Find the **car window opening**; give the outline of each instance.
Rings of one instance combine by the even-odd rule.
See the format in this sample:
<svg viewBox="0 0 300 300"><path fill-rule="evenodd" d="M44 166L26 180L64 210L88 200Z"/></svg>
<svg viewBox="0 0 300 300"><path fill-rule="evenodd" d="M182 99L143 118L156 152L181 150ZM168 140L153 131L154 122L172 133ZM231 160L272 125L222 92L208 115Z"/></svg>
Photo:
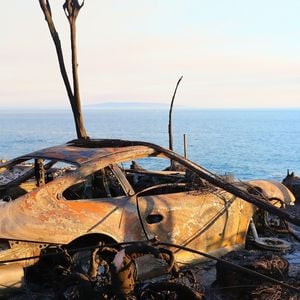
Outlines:
<svg viewBox="0 0 300 300"><path fill-rule="evenodd" d="M118 179L110 167L105 168L100 170L86 177L80 182L73 185L64 191L63 195L66 200L93 199L102 198L107 198L124 196L126 195Z"/></svg>
<svg viewBox="0 0 300 300"><path fill-rule="evenodd" d="M170 161L166 159L147 157L149 158L132 161L130 164L124 164L123 167L126 177L136 193L140 195L154 195L176 193L202 189L205 184L196 174L185 168L180 165L178 170L169 170Z"/></svg>
<svg viewBox="0 0 300 300"><path fill-rule="evenodd" d="M9 165L0 169L0 199L4 201L10 201L15 199L30 192L39 187L55 179L60 177L69 172L75 169L75 166L67 163L61 162L54 160L36 158L34 159L25 159L16 161Z"/></svg>

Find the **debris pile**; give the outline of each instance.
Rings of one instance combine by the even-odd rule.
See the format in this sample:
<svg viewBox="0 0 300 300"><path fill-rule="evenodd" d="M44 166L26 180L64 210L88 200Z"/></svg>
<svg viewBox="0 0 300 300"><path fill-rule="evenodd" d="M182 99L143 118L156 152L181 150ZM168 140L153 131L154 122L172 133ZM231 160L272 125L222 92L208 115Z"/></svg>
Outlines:
<svg viewBox="0 0 300 300"><path fill-rule="evenodd" d="M246 276L241 276L241 272L233 269L221 262L216 263L217 275L217 280L213 287L223 291L221 292L230 299L278 299L297 299L298 292L292 288L300 287L300 281L289 276L289 262L281 255L270 252L250 250L244 250L242 251L234 251L221 258L223 259L268 277L257 276L257 274L253 272ZM279 281L279 283L274 282L270 283L268 278L272 278ZM287 284L284 287L281 283Z"/></svg>
<svg viewBox="0 0 300 300"><path fill-rule="evenodd" d="M257 286L251 293L251 299L256 300L268 299L277 300L298 300L300 296L294 292L291 292L289 289L285 288L281 287L283 286L267 283ZM291 279L288 283L299 288L300 288L300 283L292 280Z"/></svg>
<svg viewBox="0 0 300 300"><path fill-rule="evenodd" d="M275 300L284 299L294 300L299 299L300 283L300 271L293 275L289 271L290 265L286 258L290 254L251 250L234 251L220 258L216 258L216 280L211 286L207 283L208 269L204 269L204 276L199 276L197 269L198 265L180 269L175 261L173 252L162 246L164 243L152 240L144 243L114 244L105 244L77 249L69 249L53 246L44 249L41 257L35 265L26 268L25 277L25 288L22 293L9 299L21 300L36 299L60 299L64 300L83 299L125 299L129 300L142 299L242 299L256 300L269 299ZM209 269L215 268L215 264L202 264L200 268L209 265ZM195 250L186 248L186 251L199 252ZM186 247L176 246L180 249Z"/></svg>
<svg viewBox="0 0 300 300"><path fill-rule="evenodd" d="M49 299L147 299L204 299L204 287L198 284L195 276L191 270L179 270L176 263L172 252L165 248L157 247L146 244L134 244L118 249L115 247L99 246L92 250L79 251L71 254L65 249L53 248L52 253L58 255L46 256L35 265L26 269L26 288L31 294L48 295Z"/></svg>

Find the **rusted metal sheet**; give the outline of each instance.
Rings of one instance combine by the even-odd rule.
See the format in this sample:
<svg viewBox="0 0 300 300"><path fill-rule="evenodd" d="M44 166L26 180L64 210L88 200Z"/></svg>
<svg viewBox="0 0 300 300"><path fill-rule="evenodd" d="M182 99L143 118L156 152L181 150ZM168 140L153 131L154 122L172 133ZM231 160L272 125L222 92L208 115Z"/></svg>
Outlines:
<svg viewBox="0 0 300 300"><path fill-rule="evenodd" d="M179 193L157 196L148 196L140 198L140 208L145 226L150 238L157 236L162 240L166 242L178 244L209 253L216 251L225 253L235 248L241 247L244 245L250 219L256 209L250 204L244 202L228 193L217 191L213 193ZM198 260L202 258L195 254L183 251L175 251L176 260L180 262L191 262L196 259ZM150 224L146 218L152 215L158 215L162 217L162 221Z"/></svg>

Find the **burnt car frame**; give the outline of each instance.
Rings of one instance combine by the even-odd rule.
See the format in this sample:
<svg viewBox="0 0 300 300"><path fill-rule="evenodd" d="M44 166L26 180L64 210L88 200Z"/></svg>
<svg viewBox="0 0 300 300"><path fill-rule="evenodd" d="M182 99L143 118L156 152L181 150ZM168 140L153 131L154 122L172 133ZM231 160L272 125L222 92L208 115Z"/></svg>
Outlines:
<svg viewBox="0 0 300 300"><path fill-rule="evenodd" d="M205 169L169 150L151 143L114 140L76 140L65 144L44 149L9 161L0 165L0 175L8 175L16 167L20 169L20 174L0 186L0 198L5 199L0 202L0 235L2 250L0 254L0 261L37 255L44 249L52 245L61 245L71 247L81 247L103 242L108 243L151 239L155 236L162 241L181 245L219 256L234 249L243 247L251 218L257 209L253 204L245 201L231 192L211 183ZM294 198L287 188L276 182L258 180L246 183L241 182L227 183L216 176L215 180L219 180L233 189L245 193L250 200L262 196L266 199L278 199L285 203L293 204ZM0 265L0 282L4 284L17 284L16 275L10 281L8 273L22 274L23 267L34 264L36 260L30 259L17 263ZM180 170L146 170L134 162L146 158L162 158L170 165L180 166ZM200 258L192 253L172 249L178 262L187 263L196 261ZM32 164L24 165L26 161L32 161ZM271 209L272 204L264 204ZM127 166L129 162L133 162L131 167Z"/></svg>

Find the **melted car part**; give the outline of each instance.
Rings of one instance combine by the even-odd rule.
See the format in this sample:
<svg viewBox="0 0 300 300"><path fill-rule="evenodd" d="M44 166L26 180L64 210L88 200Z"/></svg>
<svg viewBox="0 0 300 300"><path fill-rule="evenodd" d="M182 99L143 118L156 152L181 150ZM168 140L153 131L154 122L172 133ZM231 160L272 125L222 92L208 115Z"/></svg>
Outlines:
<svg viewBox="0 0 300 300"><path fill-rule="evenodd" d="M176 271L173 253L167 249L154 247L146 244L129 245L116 254L113 261L112 276L112 285L119 295L127 295L133 292L136 284L136 281L148 279Z"/></svg>
<svg viewBox="0 0 300 300"><path fill-rule="evenodd" d="M259 238L255 239L255 245L259 247L267 250L278 251L286 251L290 249L291 249L291 243L281 239L272 237L262 237L264 238Z"/></svg>
<svg viewBox="0 0 300 300"><path fill-rule="evenodd" d="M286 251L290 249L291 248L291 244L288 242L284 240L278 238L270 237L259 237L254 223L252 219L251 218L250 225L254 239L254 241L255 245L259 247L267 250L278 251Z"/></svg>

